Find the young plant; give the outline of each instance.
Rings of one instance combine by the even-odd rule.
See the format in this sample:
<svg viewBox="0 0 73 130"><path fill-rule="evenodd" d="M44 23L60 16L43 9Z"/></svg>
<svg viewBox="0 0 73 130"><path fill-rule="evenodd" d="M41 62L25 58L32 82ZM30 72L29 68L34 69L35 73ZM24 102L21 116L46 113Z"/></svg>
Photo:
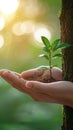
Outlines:
<svg viewBox="0 0 73 130"><path fill-rule="evenodd" d="M45 53L40 55L40 57L44 57L45 58L49 61L50 73L50 82L52 79L52 66L53 68L52 62L53 58L56 58L63 57L63 53L62 55L61 51L59 51L59 50L70 47L71 45L67 43L61 42L61 40L59 39L57 39L51 43L46 37L42 36L41 38L44 45L43 49Z"/></svg>

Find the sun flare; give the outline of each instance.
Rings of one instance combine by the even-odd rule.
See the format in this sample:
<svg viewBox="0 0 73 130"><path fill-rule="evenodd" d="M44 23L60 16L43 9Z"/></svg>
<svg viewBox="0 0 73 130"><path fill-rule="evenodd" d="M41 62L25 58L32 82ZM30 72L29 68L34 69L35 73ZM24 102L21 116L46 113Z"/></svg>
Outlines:
<svg viewBox="0 0 73 130"><path fill-rule="evenodd" d="M0 0L0 11L5 15L9 15L13 13L17 10L19 4L18 0Z"/></svg>
<svg viewBox="0 0 73 130"><path fill-rule="evenodd" d="M34 37L38 42L42 43L41 36L46 36L50 41L51 37L51 33L47 28L43 27L36 29L34 33Z"/></svg>

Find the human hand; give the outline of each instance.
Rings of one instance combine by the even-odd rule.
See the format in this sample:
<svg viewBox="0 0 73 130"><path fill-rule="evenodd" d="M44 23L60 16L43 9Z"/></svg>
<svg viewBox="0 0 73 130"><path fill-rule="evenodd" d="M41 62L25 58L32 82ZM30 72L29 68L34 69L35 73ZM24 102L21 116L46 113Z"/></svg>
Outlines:
<svg viewBox="0 0 73 130"><path fill-rule="evenodd" d="M52 68L52 76L55 80L57 82L49 83L48 84L49 78L50 77L49 74L50 74L49 69L47 69L40 67L41 68L36 68L31 70L25 71L20 75L25 79L31 80L35 80L33 81L27 81L26 83L26 87L31 90L32 90L32 94L33 93L37 92L36 93L34 98L33 96L34 100L36 96L37 101L40 101L52 103L57 103L67 105L71 107L73 107L73 83L71 82L66 81L62 81L62 70L60 70L60 69L56 67ZM42 82L46 82L45 81L48 83L40 83ZM40 82L36 82L38 81L42 81Z"/></svg>
<svg viewBox="0 0 73 130"><path fill-rule="evenodd" d="M46 71L44 70L43 72L36 68L36 69L29 70L22 73L21 75L11 71L5 70L0 71L0 75L6 80L13 86L19 90L30 95L34 100L41 101L45 102L58 103L66 105L73 107L73 83L66 81L61 81L50 83L42 83L37 81L40 81L41 79L42 74L47 76L49 73L49 72L47 69ZM53 78L60 80L62 80L62 71L57 68L53 68L52 70ZM35 81L26 81L28 80L33 80ZM40 78L37 77L40 76ZM44 79L43 77L42 79ZM27 80L25 80L26 78ZM43 80L41 81L43 82Z"/></svg>
<svg viewBox="0 0 73 130"><path fill-rule="evenodd" d="M21 73L21 77L27 80L40 81L40 82L49 83L50 81L50 70L49 66L41 66L39 67L25 71ZM54 81L58 81L62 80L62 70L57 67L53 67L52 70L52 77Z"/></svg>
<svg viewBox="0 0 73 130"><path fill-rule="evenodd" d="M47 66L42 66L37 68L36 68L25 71L21 73L21 75L15 72L8 70L1 70L0 72L0 76L4 79L15 88L24 93L26 93L30 95L30 96L36 100L38 100L38 96L37 96L36 92L32 92L32 90L30 90L27 88L26 87L26 80L31 80L43 82L49 82L49 76L50 78L49 74L50 72L49 71L49 67ZM62 71L58 68L53 68L52 70L53 78L56 80L61 80L62 78Z"/></svg>
<svg viewBox="0 0 73 130"><path fill-rule="evenodd" d="M41 66L39 67L25 71L20 74L9 70L4 69L6 70L0 70L0 76L4 79L10 84L16 88L20 91L24 92L24 89L26 89L25 86L26 80L30 80L28 81L32 80L35 81L44 82L48 83L50 78L50 71L48 66ZM58 69L60 68L53 67L52 70L52 76L55 81L57 81L62 80L62 70Z"/></svg>

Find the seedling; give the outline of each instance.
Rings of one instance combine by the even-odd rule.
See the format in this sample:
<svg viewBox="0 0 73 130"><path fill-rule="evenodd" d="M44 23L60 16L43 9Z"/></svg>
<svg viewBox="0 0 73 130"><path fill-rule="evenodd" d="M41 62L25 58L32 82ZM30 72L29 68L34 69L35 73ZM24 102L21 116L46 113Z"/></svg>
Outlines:
<svg viewBox="0 0 73 130"><path fill-rule="evenodd" d="M72 45L67 43L61 42L61 40L59 39L57 39L51 43L46 37L42 36L41 38L44 45L43 50L44 50L44 54L38 55L41 57L42 57L46 58L49 62L49 64L48 64L50 68L50 82L52 78L52 69L53 65L52 62L54 58L57 58L62 57L63 59L63 55L60 50L66 48L70 47Z"/></svg>

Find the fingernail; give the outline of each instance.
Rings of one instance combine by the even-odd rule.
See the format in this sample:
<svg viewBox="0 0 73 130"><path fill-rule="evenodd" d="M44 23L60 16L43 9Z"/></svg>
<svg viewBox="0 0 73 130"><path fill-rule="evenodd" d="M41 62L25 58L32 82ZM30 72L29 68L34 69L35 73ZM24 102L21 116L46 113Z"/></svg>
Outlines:
<svg viewBox="0 0 73 130"><path fill-rule="evenodd" d="M27 81L26 84L27 89L28 88L32 88L33 87L31 82Z"/></svg>

